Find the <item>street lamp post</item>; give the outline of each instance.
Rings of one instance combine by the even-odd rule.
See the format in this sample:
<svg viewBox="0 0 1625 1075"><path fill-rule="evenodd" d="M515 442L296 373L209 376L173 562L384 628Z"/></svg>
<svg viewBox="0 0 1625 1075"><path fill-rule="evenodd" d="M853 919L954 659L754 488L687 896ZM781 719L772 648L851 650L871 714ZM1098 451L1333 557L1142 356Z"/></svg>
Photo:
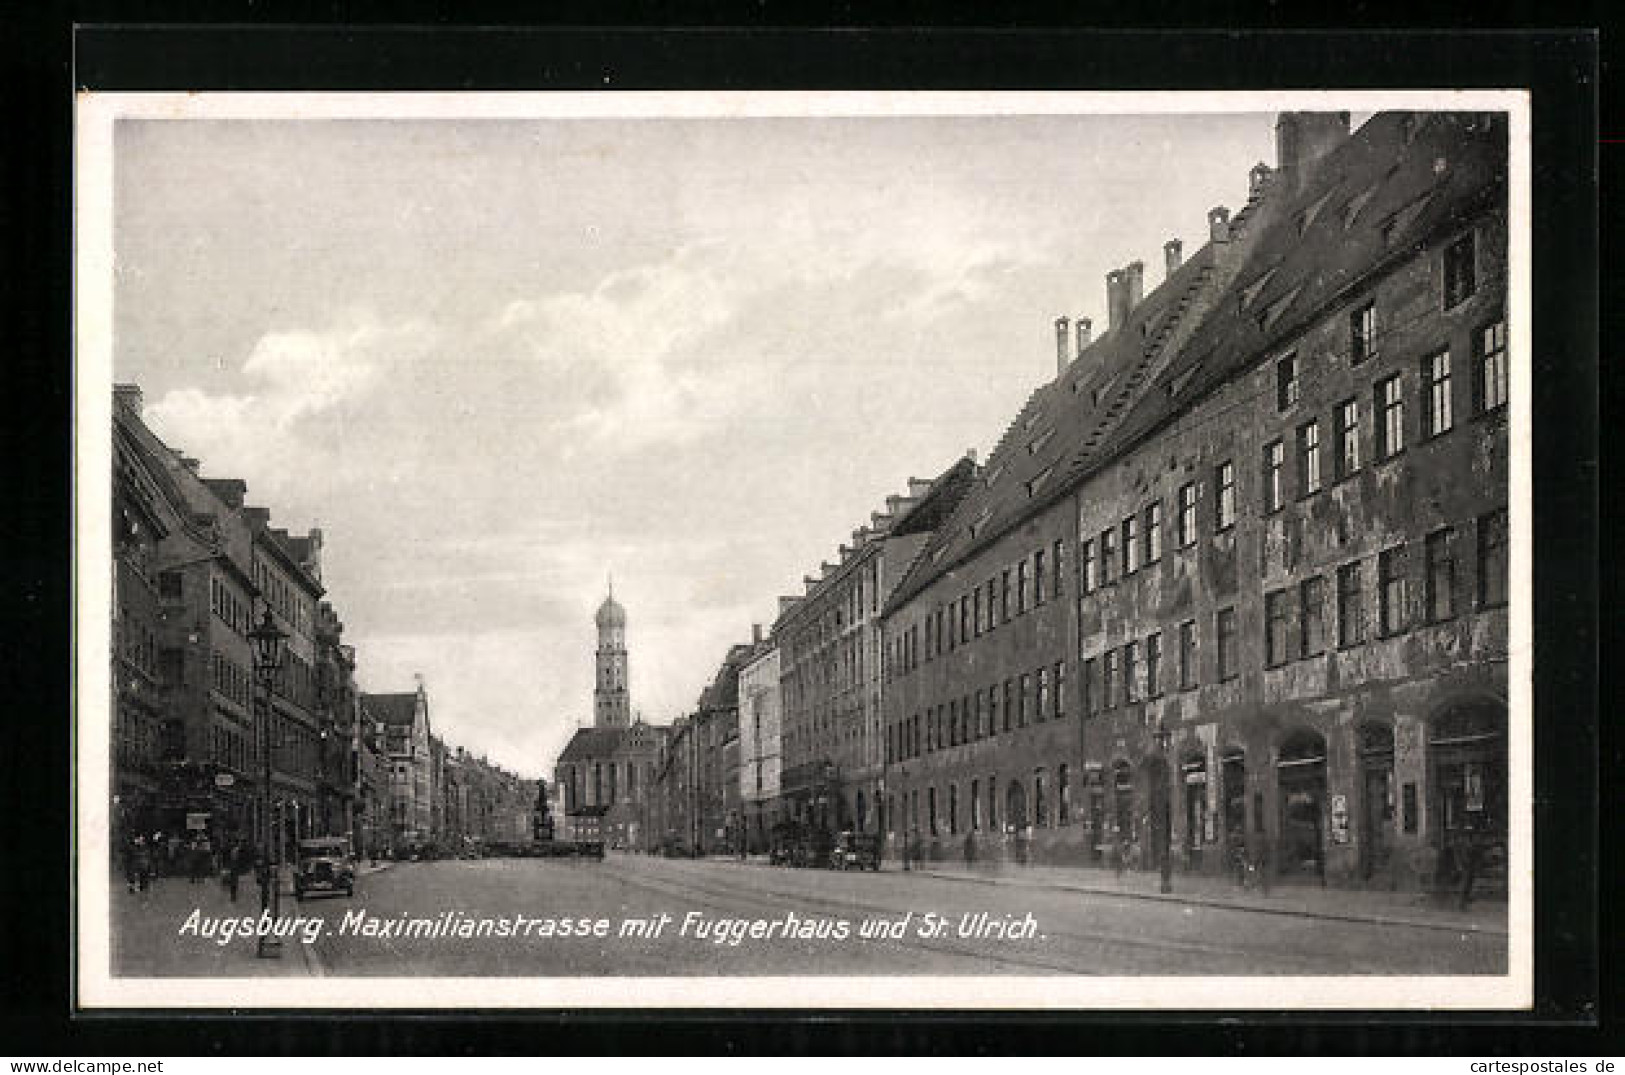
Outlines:
<svg viewBox="0 0 1625 1075"><path fill-rule="evenodd" d="M272 772L272 692L275 678L283 663L286 634L279 629L273 619L270 610L265 608L261 622L248 634L253 650L254 669L261 693L261 785L260 789L261 817L261 859L270 882L261 886L262 914L269 914L272 928L261 933L258 939L257 956L264 958L280 958L280 940L273 929L280 916L280 833L273 833Z"/></svg>
<svg viewBox="0 0 1625 1075"><path fill-rule="evenodd" d="M1170 784L1172 772L1169 757L1172 733L1160 719L1154 735L1163 763L1163 769L1160 796L1162 806L1159 838L1160 850L1160 892L1164 894L1171 893L1171 852L1172 802Z"/></svg>

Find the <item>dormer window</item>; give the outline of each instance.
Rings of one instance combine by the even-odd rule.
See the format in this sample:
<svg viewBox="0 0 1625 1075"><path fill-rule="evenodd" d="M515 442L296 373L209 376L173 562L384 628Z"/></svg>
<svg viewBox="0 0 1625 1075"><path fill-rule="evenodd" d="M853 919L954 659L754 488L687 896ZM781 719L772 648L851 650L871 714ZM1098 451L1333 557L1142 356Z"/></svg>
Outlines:
<svg viewBox="0 0 1625 1075"><path fill-rule="evenodd" d="M1035 454L1043 449L1055 432L1055 427L1051 426L1044 431L1028 445L1028 450L1029 454Z"/></svg>
<svg viewBox="0 0 1625 1075"><path fill-rule="evenodd" d="M1037 493L1053 472L1053 466L1046 468L1027 482L1025 483L1028 496L1031 497L1037 494Z"/></svg>

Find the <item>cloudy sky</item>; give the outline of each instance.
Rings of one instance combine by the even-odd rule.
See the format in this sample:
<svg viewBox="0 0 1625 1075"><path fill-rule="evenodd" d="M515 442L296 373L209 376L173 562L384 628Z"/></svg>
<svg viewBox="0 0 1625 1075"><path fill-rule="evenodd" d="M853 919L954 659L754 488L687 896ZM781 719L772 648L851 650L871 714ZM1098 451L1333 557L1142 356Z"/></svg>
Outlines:
<svg viewBox="0 0 1625 1075"><path fill-rule="evenodd" d="M972 447L985 457L1028 392L1054 372L1054 317L1088 315L1104 330L1104 273L1137 258L1146 262L1147 290L1161 282L1163 241L1201 245L1208 207L1243 203L1250 165L1273 160L1271 115L470 120L120 120L115 133L115 378L144 386L149 424L171 445L201 459L206 476L241 476L280 527L326 531L325 579L368 691L406 690L423 673L438 733L528 775L540 775L591 708L593 616L610 572L629 615L632 701L648 720L666 721L689 708L730 645L748 634L910 476L931 477Z"/></svg>

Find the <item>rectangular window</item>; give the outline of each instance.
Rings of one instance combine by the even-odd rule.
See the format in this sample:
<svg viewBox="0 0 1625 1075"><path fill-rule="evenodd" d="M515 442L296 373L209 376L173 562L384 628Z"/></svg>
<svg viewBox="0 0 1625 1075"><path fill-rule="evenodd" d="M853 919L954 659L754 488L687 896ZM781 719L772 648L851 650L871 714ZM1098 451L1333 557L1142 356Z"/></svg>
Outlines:
<svg viewBox="0 0 1625 1075"><path fill-rule="evenodd" d="M988 733L990 737L998 733L998 729L1000 711L998 687L996 683L988 689L988 704L989 708L988 719Z"/></svg>
<svg viewBox="0 0 1625 1075"><path fill-rule="evenodd" d="M1120 654L1117 649L1109 649L1103 655L1103 687L1102 694L1103 708L1107 710L1115 708L1117 701L1117 685Z"/></svg>
<svg viewBox="0 0 1625 1075"><path fill-rule="evenodd" d="M986 630L991 631L995 628L997 621L995 610L996 606L997 588L996 579L989 578L986 587Z"/></svg>
<svg viewBox="0 0 1625 1075"><path fill-rule="evenodd" d="M1098 662L1096 658L1086 658L1082 664L1080 684L1081 696L1081 707L1084 717L1092 716L1098 712L1099 696L1097 683L1098 671Z"/></svg>
<svg viewBox="0 0 1625 1075"><path fill-rule="evenodd" d="M1007 732L1011 730L1012 725L1013 713L1015 706L1015 683L1007 678L1003 685L1004 704L1003 709L1003 730Z"/></svg>
<svg viewBox="0 0 1625 1075"><path fill-rule="evenodd" d="M1506 405L1508 398L1508 373L1506 353L1506 326L1504 320L1495 322L1479 330L1475 337L1476 354L1474 388L1475 412L1484 413Z"/></svg>
<svg viewBox="0 0 1625 1075"><path fill-rule="evenodd" d="M1017 710L1018 727L1025 727L1028 720L1030 688L1031 688L1030 675L1022 674L1019 679L1018 712Z"/></svg>
<svg viewBox="0 0 1625 1075"><path fill-rule="evenodd" d="M1443 268L1443 308L1449 309L1466 300L1476 291L1476 277L1474 233L1469 231L1445 249Z"/></svg>
<svg viewBox="0 0 1625 1075"><path fill-rule="evenodd" d="M1001 616L1002 622L1008 623L1011 615L1011 603L1010 598L1011 594L1010 575L1009 569L1004 569L1001 574L1002 585L1001 592Z"/></svg>
<svg viewBox="0 0 1625 1075"><path fill-rule="evenodd" d="M1232 608L1220 609L1216 615L1217 674L1220 681L1227 680L1237 675L1236 631L1236 611Z"/></svg>
<svg viewBox="0 0 1625 1075"><path fill-rule="evenodd" d="M1099 539L1100 549L1100 579L1101 585L1109 585L1114 581L1115 575L1116 541L1116 529L1108 529L1101 532Z"/></svg>
<svg viewBox="0 0 1625 1075"><path fill-rule="evenodd" d="M1048 669L1041 668L1036 671L1036 702L1034 715L1035 721L1042 722L1049 716L1049 711L1052 704L1049 694L1049 688Z"/></svg>
<svg viewBox="0 0 1625 1075"><path fill-rule="evenodd" d="M1138 519L1131 515L1121 523L1123 559L1123 573L1125 577L1138 570L1140 555L1142 551L1138 541Z"/></svg>
<svg viewBox="0 0 1625 1075"><path fill-rule="evenodd" d="M1266 513L1272 513L1282 508L1284 504L1283 472L1284 468L1284 444L1278 439L1265 446L1263 456L1263 471L1264 509Z"/></svg>
<svg viewBox="0 0 1625 1075"><path fill-rule="evenodd" d="M1162 525L1160 500L1154 500L1144 509L1145 525L1145 561L1147 565L1160 561L1162 554Z"/></svg>
<svg viewBox="0 0 1625 1075"><path fill-rule="evenodd" d="M1376 453L1378 459L1387 459L1399 453L1405 447L1404 424L1404 404L1401 375L1395 374L1377 383L1375 391L1376 425L1377 442Z"/></svg>
<svg viewBox="0 0 1625 1075"><path fill-rule="evenodd" d="M1150 699L1158 698L1162 695L1161 677L1162 643L1160 633L1152 633L1146 639L1146 696Z"/></svg>
<svg viewBox="0 0 1625 1075"><path fill-rule="evenodd" d="M1093 539L1083 541L1080 545L1080 571L1081 585L1084 593L1091 593L1099 586L1098 565L1095 554L1095 545Z"/></svg>
<svg viewBox="0 0 1625 1075"><path fill-rule="evenodd" d="M1053 543L1052 552L1052 570L1053 574L1052 587L1052 596L1058 598L1063 595L1063 555L1064 545L1063 541L1058 539Z"/></svg>
<svg viewBox="0 0 1625 1075"><path fill-rule="evenodd" d="M1222 532L1235 524L1236 518L1235 484L1233 463L1227 460L1215 467L1215 483L1217 491L1217 504L1215 522L1215 529Z"/></svg>
<svg viewBox="0 0 1625 1075"><path fill-rule="evenodd" d="M1179 509L1177 526L1179 546L1184 549L1194 544L1196 539L1196 513L1197 493L1195 483L1187 483L1180 488L1178 496Z"/></svg>
<svg viewBox="0 0 1625 1075"><path fill-rule="evenodd" d="M1194 689L1198 684L1198 659L1196 623L1193 619L1180 624L1179 635L1180 690Z"/></svg>
<svg viewBox="0 0 1625 1075"><path fill-rule="evenodd" d="M960 727L960 710L959 703L957 699L950 701L949 724L948 733L949 745L956 746L960 743L959 731Z"/></svg>
<svg viewBox="0 0 1625 1075"><path fill-rule="evenodd" d="M1324 580L1316 576L1304 580L1300 585L1299 619L1300 623L1300 655L1305 658L1317 655L1324 651L1325 645L1324 610Z"/></svg>
<svg viewBox="0 0 1625 1075"><path fill-rule="evenodd" d="M973 620L975 637L981 637L984 628L982 592L979 587L973 592Z"/></svg>
<svg viewBox="0 0 1625 1075"><path fill-rule="evenodd" d="M1056 662L1053 671L1053 716L1059 718L1065 716L1066 706L1065 694L1066 676L1066 666L1065 661Z"/></svg>
<svg viewBox="0 0 1625 1075"><path fill-rule="evenodd" d="M1033 555L1033 583L1034 603L1035 607L1043 604L1045 600L1045 552L1041 549L1035 551Z"/></svg>
<svg viewBox="0 0 1625 1075"><path fill-rule="evenodd" d="M1016 611L1018 615L1025 612L1028 604L1029 594L1028 565L1024 559L1016 566Z"/></svg>
<svg viewBox="0 0 1625 1075"><path fill-rule="evenodd" d="M1277 400L1278 410L1285 411L1298 402L1300 397L1299 361L1295 352L1278 360L1276 366Z"/></svg>
<svg viewBox="0 0 1625 1075"><path fill-rule="evenodd" d="M159 579L159 595L163 598L183 598L183 576L177 571L167 571L160 574Z"/></svg>
<svg viewBox="0 0 1625 1075"><path fill-rule="evenodd" d="M1427 620L1435 623L1450 619L1454 614L1455 572L1454 529L1445 527L1428 534L1425 540L1425 595Z"/></svg>
<svg viewBox="0 0 1625 1075"><path fill-rule="evenodd" d="M1131 641L1123 646L1123 691L1125 703L1132 704L1138 700L1138 644Z"/></svg>
<svg viewBox="0 0 1625 1075"><path fill-rule="evenodd" d="M1359 407L1357 399L1350 399L1340 404L1334 413L1334 436L1336 444L1336 454L1334 462L1335 476L1337 480L1345 479L1357 471L1360 465L1359 444Z"/></svg>
<svg viewBox="0 0 1625 1075"><path fill-rule="evenodd" d="M1365 630L1363 596L1360 563L1356 562L1340 566L1337 573L1338 630L1338 646L1347 647L1364 642Z"/></svg>
<svg viewBox="0 0 1625 1075"><path fill-rule="evenodd" d="M1423 418L1424 426L1423 437L1432 437L1447 432L1452 425L1450 352L1446 349L1429 356L1422 362L1422 377L1424 397Z"/></svg>
<svg viewBox="0 0 1625 1075"><path fill-rule="evenodd" d="M1508 514L1505 508L1479 517L1477 528L1477 596L1479 605L1483 609L1507 604L1509 567L1508 552Z"/></svg>
<svg viewBox="0 0 1625 1075"><path fill-rule="evenodd" d="M1404 546L1400 545L1380 553L1378 562L1380 617L1380 631L1386 637L1403 631L1408 626L1406 584L1407 565Z"/></svg>
<svg viewBox="0 0 1625 1075"><path fill-rule="evenodd" d="M1287 662L1288 603L1286 590L1277 590L1265 594L1265 639L1266 661L1268 667L1277 667Z"/></svg>
<svg viewBox="0 0 1625 1075"><path fill-rule="evenodd" d="M1376 334L1376 316L1374 303L1367 303L1350 314L1350 364L1359 364L1377 355Z"/></svg>
<svg viewBox="0 0 1625 1075"><path fill-rule="evenodd" d="M1320 446L1317 420L1311 420L1298 427L1297 435L1299 495L1307 497L1321 490Z"/></svg>

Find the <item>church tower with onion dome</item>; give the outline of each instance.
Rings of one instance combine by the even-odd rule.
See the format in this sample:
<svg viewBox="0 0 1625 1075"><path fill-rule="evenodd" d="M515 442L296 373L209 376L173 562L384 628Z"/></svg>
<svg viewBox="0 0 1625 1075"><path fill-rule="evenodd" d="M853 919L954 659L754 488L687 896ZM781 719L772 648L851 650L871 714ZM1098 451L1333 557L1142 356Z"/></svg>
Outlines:
<svg viewBox="0 0 1625 1075"><path fill-rule="evenodd" d="M610 729L629 727L631 711L627 679L628 660L625 642L626 613L613 596L613 584L611 579L608 595L596 613L598 641L595 658L596 670L594 698L594 727Z"/></svg>

